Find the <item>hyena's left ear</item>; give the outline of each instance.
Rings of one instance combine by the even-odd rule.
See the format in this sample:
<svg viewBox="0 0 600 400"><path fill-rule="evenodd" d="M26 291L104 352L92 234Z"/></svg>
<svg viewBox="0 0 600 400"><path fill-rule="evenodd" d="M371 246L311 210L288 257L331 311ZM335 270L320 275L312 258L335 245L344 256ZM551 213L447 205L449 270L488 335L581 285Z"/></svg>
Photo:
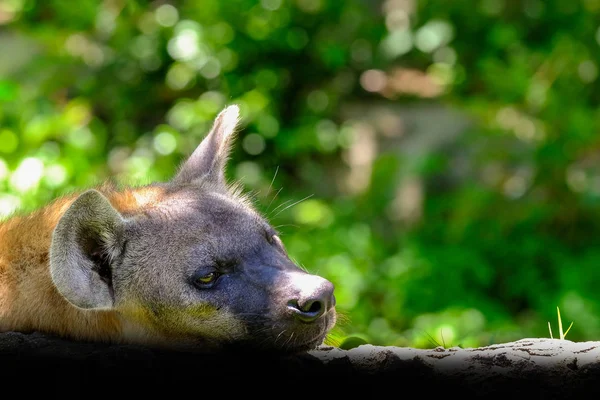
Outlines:
<svg viewBox="0 0 600 400"><path fill-rule="evenodd" d="M101 310L111 309L114 304L114 293L112 283L112 262L122 251L126 222L119 212L114 208L106 197L96 190L88 190L79 196L69 207L59 221L53 233L50 251L50 270L52 280L59 293L71 303L79 308Z"/></svg>
<svg viewBox="0 0 600 400"><path fill-rule="evenodd" d="M225 166L229 153L231 141L238 123L239 117L239 109L237 105L231 105L219 113L214 122L211 130L192 154L183 164L178 173L173 180L174 183L190 183L204 179L217 183L225 183Z"/></svg>

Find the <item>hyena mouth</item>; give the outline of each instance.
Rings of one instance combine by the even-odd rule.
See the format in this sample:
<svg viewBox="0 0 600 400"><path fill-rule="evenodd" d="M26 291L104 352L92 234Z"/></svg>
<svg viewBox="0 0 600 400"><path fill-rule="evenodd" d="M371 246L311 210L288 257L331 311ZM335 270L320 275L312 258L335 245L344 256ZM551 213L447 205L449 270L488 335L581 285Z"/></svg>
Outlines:
<svg viewBox="0 0 600 400"><path fill-rule="evenodd" d="M262 332L262 335L256 335L251 346L263 350L274 350L292 353L312 350L321 345L335 322L335 312L329 312L321 317L318 321L314 321L310 323L299 321L292 323L280 323L266 322L260 327L255 327L254 332Z"/></svg>

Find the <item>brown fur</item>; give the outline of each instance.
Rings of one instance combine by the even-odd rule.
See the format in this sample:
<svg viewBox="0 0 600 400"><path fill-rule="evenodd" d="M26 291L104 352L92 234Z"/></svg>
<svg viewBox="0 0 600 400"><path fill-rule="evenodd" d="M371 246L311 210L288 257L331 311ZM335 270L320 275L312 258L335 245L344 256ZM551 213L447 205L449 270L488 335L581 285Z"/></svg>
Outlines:
<svg viewBox="0 0 600 400"><path fill-rule="evenodd" d="M0 224L0 331L18 330L23 331L41 330L76 339L107 340L116 340L123 335L123 327L117 311L106 311L86 310L74 307L58 292L51 281L49 269L49 252L52 234L60 218L80 193L74 193L58 199L52 203L26 216L16 216ZM118 192L113 185L105 184L97 189L109 199L114 207L125 215L140 213L159 202L164 195L164 189L153 186L137 188L129 188Z"/></svg>

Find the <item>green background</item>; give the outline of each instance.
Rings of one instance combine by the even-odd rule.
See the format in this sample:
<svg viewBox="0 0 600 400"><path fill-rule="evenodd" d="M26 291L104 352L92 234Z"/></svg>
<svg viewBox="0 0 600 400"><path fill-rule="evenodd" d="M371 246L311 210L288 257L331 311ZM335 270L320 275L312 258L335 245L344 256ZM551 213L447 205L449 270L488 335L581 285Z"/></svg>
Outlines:
<svg viewBox="0 0 600 400"><path fill-rule="evenodd" d="M118 0L1 0L0 5L0 218L35 209L57 196L111 179L134 185L169 179L185 156L195 149L221 107L235 102L241 106L242 122L228 169L229 178L240 180L280 234L294 260L335 283L340 319L330 343L348 348L360 343L421 347L480 346L528 337L549 337L548 322L557 338L557 306L563 318L564 330L573 321L570 340L598 340L600 336L600 147L599 124L600 0L474 0L452 1L264 0L140 1Z"/></svg>

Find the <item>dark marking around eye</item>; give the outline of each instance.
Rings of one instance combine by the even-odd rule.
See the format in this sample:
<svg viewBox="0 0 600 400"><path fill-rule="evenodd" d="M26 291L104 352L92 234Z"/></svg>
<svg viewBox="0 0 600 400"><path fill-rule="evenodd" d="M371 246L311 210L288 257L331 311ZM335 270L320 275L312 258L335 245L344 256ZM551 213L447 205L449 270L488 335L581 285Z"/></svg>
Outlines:
<svg viewBox="0 0 600 400"><path fill-rule="evenodd" d="M232 272L238 264L238 261L234 259L230 259L228 260L216 260L215 264L220 272L225 273Z"/></svg>
<svg viewBox="0 0 600 400"><path fill-rule="evenodd" d="M218 283L219 279L223 274L215 270L210 271L197 271L192 278L192 283L196 288L201 289L210 289L214 287Z"/></svg>

